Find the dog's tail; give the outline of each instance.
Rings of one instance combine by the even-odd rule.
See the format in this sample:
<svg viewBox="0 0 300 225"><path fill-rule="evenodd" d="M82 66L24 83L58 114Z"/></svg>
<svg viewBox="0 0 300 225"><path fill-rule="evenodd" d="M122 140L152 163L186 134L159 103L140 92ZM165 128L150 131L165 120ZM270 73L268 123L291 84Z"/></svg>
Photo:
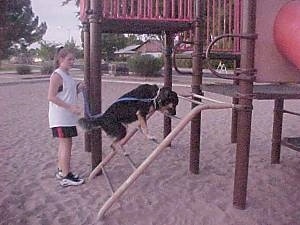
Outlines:
<svg viewBox="0 0 300 225"><path fill-rule="evenodd" d="M102 118L101 117L97 118L88 118L82 117L84 118L80 118L78 121L79 126L85 130L89 131L92 130L101 128L102 120Z"/></svg>

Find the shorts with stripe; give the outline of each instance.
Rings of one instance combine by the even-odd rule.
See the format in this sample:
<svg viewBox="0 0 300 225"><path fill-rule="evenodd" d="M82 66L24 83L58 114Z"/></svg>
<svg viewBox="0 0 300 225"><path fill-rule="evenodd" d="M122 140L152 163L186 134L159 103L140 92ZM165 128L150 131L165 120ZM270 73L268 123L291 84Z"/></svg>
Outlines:
<svg viewBox="0 0 300 225"><path fill-rule="evenodd" d="M77 131L76 126L72 126L70 127L55 127L51 128L52 130L53 137L62 138L68 138L78 136L78 135Z"/></svg>

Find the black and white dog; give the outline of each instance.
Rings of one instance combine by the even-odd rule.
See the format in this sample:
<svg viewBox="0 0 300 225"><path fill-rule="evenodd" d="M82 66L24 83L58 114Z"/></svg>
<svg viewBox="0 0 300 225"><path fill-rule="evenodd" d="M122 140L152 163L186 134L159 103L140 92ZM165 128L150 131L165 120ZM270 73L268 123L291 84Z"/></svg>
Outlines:
<svg viewBox="0 0 300 225"><path fill-rule="evenodd" d="M174 115L176 114L176 107L178 104L178 98L177 93L171 90L171 88L165 87L159 88L157 85L143 84L125 94L118 99L100 116L96 118L81 118L78 122L83 129L88 130L96 129L100 128L104 130L106 134L114 138L114 140L111 147L115 148L115 144L119 142L126 136L127 132L126 125L138 120L142 133L149 139L156 139L148 133L146 116L152 114L157 110L167 114Z"/></svg>

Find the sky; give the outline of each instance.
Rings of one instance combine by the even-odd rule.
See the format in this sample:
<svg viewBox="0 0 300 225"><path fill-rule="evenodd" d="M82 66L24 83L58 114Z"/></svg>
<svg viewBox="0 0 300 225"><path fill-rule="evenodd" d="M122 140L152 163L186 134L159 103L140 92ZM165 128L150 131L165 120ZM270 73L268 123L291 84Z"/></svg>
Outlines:
<svg viewBox="0 0 300 225"><path fill-rule="evenodd" d="M39 22L46 22L48 27L46 33L43 37L43 41L44 40L48 42L53 42L63 44L72 38L76 41L76 45L81 46L80 34L80 30L78 26L81 24L79 20L76 16L76 14L79 10L75 4L75 1L73 1L64 6L61 6L63 0L31 0L31 4L34 15L39 17Z"/></svg>

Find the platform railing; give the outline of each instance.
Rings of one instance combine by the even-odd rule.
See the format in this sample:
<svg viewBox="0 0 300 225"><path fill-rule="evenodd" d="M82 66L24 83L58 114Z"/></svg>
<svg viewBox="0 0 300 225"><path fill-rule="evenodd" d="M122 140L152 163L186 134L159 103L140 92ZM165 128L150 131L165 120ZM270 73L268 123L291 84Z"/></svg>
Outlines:
<svg viewBox="0 0 300 225"><path fill-rule="evenodd" d="M194 14L195 8L195 0L103 0L103 17L111 19L126 19L149 20L163 21L186 22L192 22L196 19ZM242 0L206 0L205 28L206 46L213 41L215 37L225 34L235 34L240 32L241 22L241 4ZM232 38L227 38L217 43L212 49L216 51L239 52L239 41ZM179 34L179 40L182 40L190 42L193 40L193 31L191 30ZM182 45L182 50L190 50L192 46L190 45Z"/></svg>
<svg viewBox="0 0 300 225"><path fill-rule="evenodd" d="M241 0L207 0L206 11L207 12L206 19L206 39L207 45L212 41L218 36L225 34L232 34L239 33L240 29L241 2ZM214 46L214 50L222 49L221 50L239 51L239 42L231 38L227 38L218 43Z"/></svg>
<svg viewBox="0 0 300 225"><path fill-rule="evenodd" d="M221 35L228 34L236 34L240 33L241 25L240 26L241 18L241 4L242 0L206 0L205 31L205 38L206 36L205 46L207 46L217 37ZM219 42L214 45L212 49L215 51L226 52L234 52L236 53L240 51L239 40L232 38L225 38ZM193 31L191 30L178 34L178 41L183 42L193 42ZM183 51L187 51L192 50L193 46L189 44L182 44L181 49Z"/></svg>
<svg viewBox="0 0 300 225"><path fill-rule="evenodd" d="M103 18L112 18L135 19L171 20L190 21L193 19L193 6L194 0L103 0Z"/></svg>

